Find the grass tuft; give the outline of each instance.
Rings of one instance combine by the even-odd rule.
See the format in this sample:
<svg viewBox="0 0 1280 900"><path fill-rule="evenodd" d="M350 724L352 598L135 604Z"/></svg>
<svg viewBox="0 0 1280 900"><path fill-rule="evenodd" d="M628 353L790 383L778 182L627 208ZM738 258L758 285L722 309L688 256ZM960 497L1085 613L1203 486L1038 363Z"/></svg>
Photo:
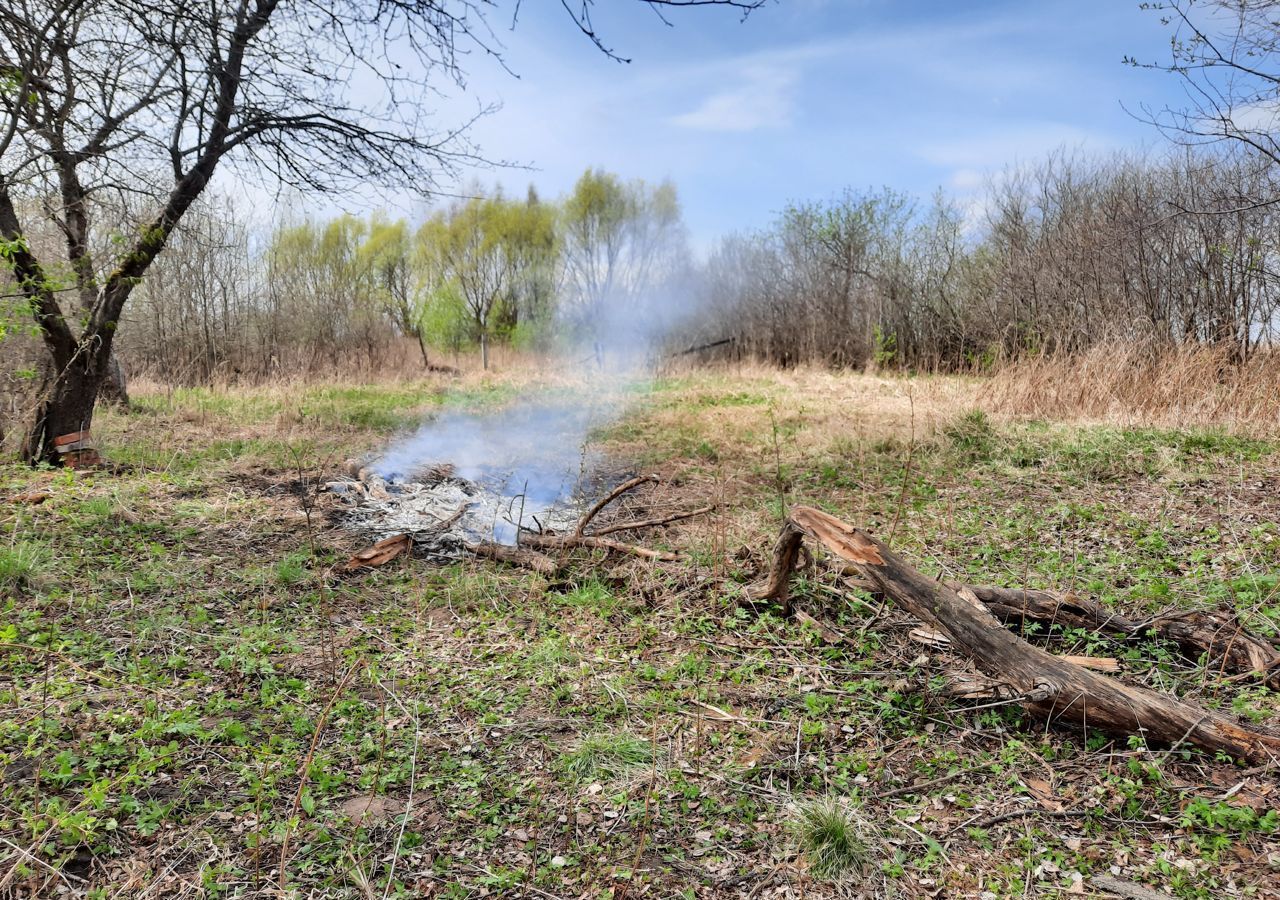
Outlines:
<svg viewBox="0 0 1280 900"><path fill-rule="evenodd" d="M867 869L871 859L870 845L866 837L866 826L856 815L846 801L836 797L828 796L799 805L790 824L792 831L812 874L817 878L832 880Z"/></svg>
<svg viewBox="0 0 1280 900"><path fill-rule="evenodd" d="M965 459L975 462L990 459L997 449L997 432L986 413L979 409L975 409L960 416L944 428L944 433L953 448Z"/></svg>
<svg viewBox="0 0 1280 900"><path fill-rule="evenodd" d="M617 778L636 768L650 763L653 757L653 749L648 741L626 734L596 734L584 738L578 748L561 756L561 768L568 775L579 780L603 781Z"/></svg>
<svg viewBox="0 0 1280 900"><path fill-rule="evenodd" d="M9 546L0 548L0 585L12 586L16 587L27 583L34 579L48 562L49 555L46 547L27 541L19 541Z"/></svg>

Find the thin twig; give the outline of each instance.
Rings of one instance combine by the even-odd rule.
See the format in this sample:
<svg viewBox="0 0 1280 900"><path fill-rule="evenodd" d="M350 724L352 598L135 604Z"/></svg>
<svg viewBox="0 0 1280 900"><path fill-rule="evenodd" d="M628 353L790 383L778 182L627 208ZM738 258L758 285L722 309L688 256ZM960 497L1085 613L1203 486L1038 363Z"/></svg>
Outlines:
<svg viewBox="0 0 1280 900"><path fill-rule="evenodd" d="M600 537L617 532L655 527L710 513L714 510L715 506L706 506L695 510L652 519L626 522L613 525L600 529L593 530L591 536Z"/></svg>
<svg viewBox="0 0 1280 900"><path fill-rule="evenodd" d="M337 700L358 669L363 667L364 661L362 657L356 661L335 688L320 715L305 759L301 768L301 777L293 802L290 814L286 820L280 855L279 874L279 889L283 894L287 881L286 865L291 831L290 823L301 807L302 797L309 778L309 770L329 715Z"/></svg>
<svg viewBox="0 0 1280 900"><path fill-rule="evenodd" d="M581 537L584 533L585 529L596 516L608 505L620 496L641 485L650 482L658 482L656 476L646 475L633 478L619 485L594 504L579 521L573 533L575 537Z"/></svg>

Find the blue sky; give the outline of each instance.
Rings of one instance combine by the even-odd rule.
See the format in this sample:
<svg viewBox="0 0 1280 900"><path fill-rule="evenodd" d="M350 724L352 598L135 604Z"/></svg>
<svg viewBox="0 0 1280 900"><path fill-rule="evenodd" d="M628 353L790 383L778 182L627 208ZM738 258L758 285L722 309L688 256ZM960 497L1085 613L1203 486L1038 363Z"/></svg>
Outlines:
<svg viewBox="0 0 1280 900"><path fill-rule="evenodd" d="M462 119L482 102L502 105L476 125L471 135L487 157L532 167L470 171L454 189L465 191L468 177L521 194L531 181L548 197L561 194L589 164L647 180L674 179L695 244L705 249L720 233L764 225L791 199L828 197L847 187L889 187L926 196L941 186L963 201L979 189L985 175L1012 164L1032 162L1060 145L1090 151L1161 145L1158 134L1124 110L1179 102L1181 89L1171 76L1121 65L1126 54L1153 61L1167 57L1168 35L1155 13L1140 10L1136 0L955 0L779 0L743 20L729 9L673 10L670 27L636 0L598 0L594 20L605 41L633 62L623 65L606 58L578 33L557 0L524 0L517 26L501 16L491 20L513 74L479 55L467 63L467 90L442 102L440 122Z"/></svg>

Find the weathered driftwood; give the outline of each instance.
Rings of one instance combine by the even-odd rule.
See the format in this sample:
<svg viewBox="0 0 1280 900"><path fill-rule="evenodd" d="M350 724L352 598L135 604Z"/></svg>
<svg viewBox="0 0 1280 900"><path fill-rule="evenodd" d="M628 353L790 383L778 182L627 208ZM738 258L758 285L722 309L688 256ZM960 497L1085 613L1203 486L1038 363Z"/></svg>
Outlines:
<svg viewBox="0 0 1280 900"><path fill-rule="evenodd" d="M1280 736L1246 727L1220 714L1144 688L1126 684L1057 657L1017 637L981 605L963 599L950 585L925 577L874 538L828 514L808 506L793 508L779 535L769 581L759 595L786 602L789 579L803 539L807 536L850 564L879 591L925 623L942 631L952 640L954 648L970 656L980 668L1010 685L1026 710L1049 721L1100 731L1115 736L1139 735L1152 744L1167 746L1189 745L1257 763L1267 763L1280 759Z"/></svg>

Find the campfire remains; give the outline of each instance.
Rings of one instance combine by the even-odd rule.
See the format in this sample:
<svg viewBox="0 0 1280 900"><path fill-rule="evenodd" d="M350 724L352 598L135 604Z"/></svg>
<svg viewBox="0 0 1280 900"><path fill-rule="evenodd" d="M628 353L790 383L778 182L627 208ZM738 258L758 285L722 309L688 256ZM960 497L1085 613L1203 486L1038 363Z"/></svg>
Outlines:
<svg viewBox="0 0 1280 900"><path fill-rule="evenodd" d="M818 510L796 506L783 524L766 583L751 592L752 599L778 601L785 616L792 613L787 586L808 538L832 553L857 580L847 582L893 600L927 627L913 630L911 640L959 651L972 659L981 672L960 675L945 693L957 699L990 699L1019 704L1038 718L1172 747L1187 745L1264 765L1280 760L1280 735L1241 724L1227 715L1107 676L1119 670L1117 660L1056 656L1012 632L1027 623L1091 630L1123 642L1154 636L1169 641L1193 659L1205 659L1233 678L1253 678L1280 690L1280 655L1271 643L1247 631L1234 616L1220 612L1179 611L1136 622L1073 594L965 585L928 579L870 535ZM679 560L678 554L625 542L616 537L706 514L711 507L597 523L606 509L631 492L658 481L654 476L637 476L618 483L592 503L585 503L582 492L512 490L509 474L462 478L449 464L434 464L401 477L388 477L352 461L346 479L329 483L325 488L346 502L348 523L381 540L352 557L344 570L380 565L411 550L436 558L479 557L520 566L553 578L561 570L565 551L582 548L664 562ZM799 610L796 614L823 629L822 624Z"/></svg>
<svg viewBox="0 0 1280 900"><path fill-rule="evenodd" d="M435 464L404 480L389 480L354 460L347 463L348 479L328 483L325 490L347 500L347 520L357 528L381 540L352 557L343 568L347 571L380 565L414 548L429 557L458 558L473 555L520 566L551 576L561 568L558 562L544 551L586 548L630 555L654 561L675 561L678 555L621 541L611 536L658 527L708 513L712 506L590 527L611 504L641 486L659 482L653 475L637 476L618 484L587 508L579 499L559 497L532 502L525 494L509 495L491 485L460 478L449 465Z"/></svg>
<svg viewBox="0 0 1280 900"><path fill-rule="evenodd" d="M357 460L347 462L347 478L327 483L324 489L336 496L345 508L343 517L349 526L378 540L408 534L420 555L444 559L467 557L475 544L486 542L514 546L517 533L523 529L560 530L574 527L580 514L581 501L572 493L551 497L535 497L509 488L509 480L501 473L475 479L461 478L450 464L433 464L402 477L387 478Z"/></svg>

